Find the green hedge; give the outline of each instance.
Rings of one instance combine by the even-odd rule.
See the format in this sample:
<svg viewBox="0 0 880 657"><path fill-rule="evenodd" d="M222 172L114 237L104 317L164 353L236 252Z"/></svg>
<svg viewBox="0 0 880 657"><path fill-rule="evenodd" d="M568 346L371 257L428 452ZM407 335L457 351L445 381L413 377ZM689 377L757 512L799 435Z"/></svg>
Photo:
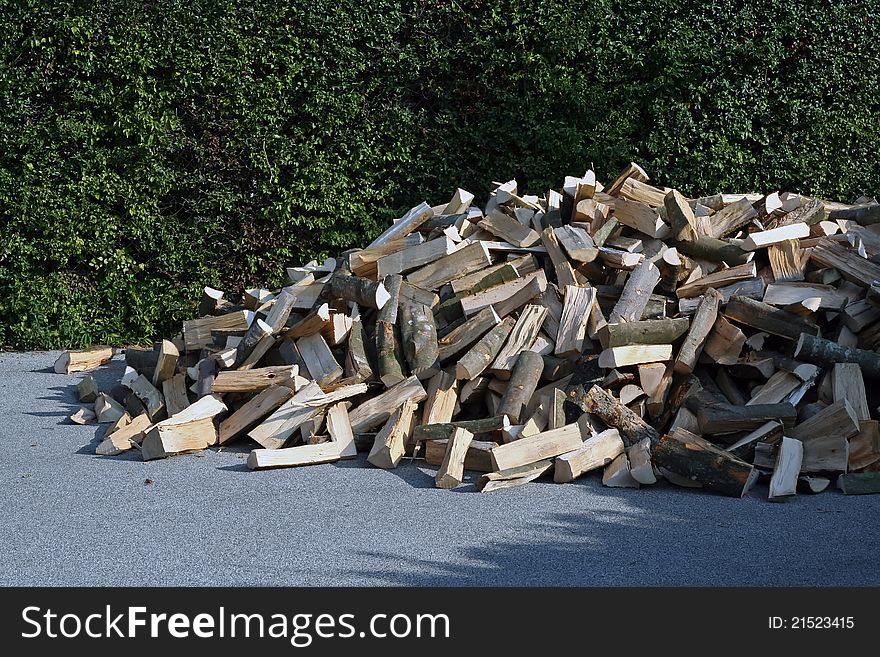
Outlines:
<svg viewBox="0 0 880 657"><path fill-rule="evenodd" d="M288 2L232 0L57 2L21 1L0 4L0 345L28 348L136 342L170 333L193 310L200 286L210 284L234 292L253 285L279 285L284 266L364 242L394 216L420 201L444 202L459 184L484 197L491 180L517 176L523 186L537 193L592 165L604 180L635 158L660 182L694 195L724 190L792 189L845 200L880 189L880 58L877 53L880 2L747 3L729 0L532 2L472 0L391 1L312 0Z"/></svg>

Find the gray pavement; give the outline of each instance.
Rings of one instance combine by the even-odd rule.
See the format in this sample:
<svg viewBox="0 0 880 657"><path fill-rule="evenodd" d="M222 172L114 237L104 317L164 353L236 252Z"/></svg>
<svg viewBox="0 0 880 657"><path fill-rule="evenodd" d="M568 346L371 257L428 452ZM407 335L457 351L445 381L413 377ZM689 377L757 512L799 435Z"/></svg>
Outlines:
<svg viewBox="0 0 880 657"><path fill-rule="evenodd" d="M361 455L355 462L252 473L245 468L246 449L238 447L144 463L134 454L111 458L95 457L97 427L71 425L66 417L77 408L74 385L81 375L59 376L50 369L58 353L27 354L0 353L0 551L4 556L0 585L551 585L879 585L880 570L877 566L880 496L846 497L836 491L775 504L766 502L766 485L760 485L741 501L665 485L639 490L604 489L597 474L567 485L537 482L524 487L482 495L470 483L450 492L433 488L433 469L409 462L391 472L373 469ZM121 375L120 359L95 376L107 388Z"/></svg>

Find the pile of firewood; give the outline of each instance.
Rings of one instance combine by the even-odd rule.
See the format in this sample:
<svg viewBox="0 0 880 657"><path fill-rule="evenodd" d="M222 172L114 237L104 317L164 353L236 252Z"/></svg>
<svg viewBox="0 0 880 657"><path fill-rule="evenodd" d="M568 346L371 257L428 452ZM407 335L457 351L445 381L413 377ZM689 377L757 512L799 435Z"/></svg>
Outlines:
<svg viewBox="0 0 880 657"><path fill-rule="evenodd" d="M824 490L834 478L845 493L880 492L880 428L876 395L864 382L880 376L880 206L871 198L847 206L791 193L723 194L689 200L677 191L652 186L641 167L632 163L607 187L590 171L541 197L518 194L516 181L496 185L483 211L472 205L473 195L459 188L447 205L414 207L365 248L346 252L338 258L288 269L290 284L278 291L248 289L238 305L225 300L223 292L206 287L197 318L183 323L182 333L149 349L125 349L126 369L119 386L102 392L89 376L78 385L82 407L71 420L108 424L96 453L111 456L135 448L147 460L239 441L254 445L246 464L254 470L332 462L367 450L373 467L394 468L407 456L438 466L436 486L449 489L462 483L464 469L483 473L476 486L484 492L521 485L551 473L556 482L569 482L591 470L601 470L605 486L637 487L665 480L741 497L761 475L769 479L769 499ZM109 361L113 349L66 352L55 365L58 372L84 371Z"/></svg>

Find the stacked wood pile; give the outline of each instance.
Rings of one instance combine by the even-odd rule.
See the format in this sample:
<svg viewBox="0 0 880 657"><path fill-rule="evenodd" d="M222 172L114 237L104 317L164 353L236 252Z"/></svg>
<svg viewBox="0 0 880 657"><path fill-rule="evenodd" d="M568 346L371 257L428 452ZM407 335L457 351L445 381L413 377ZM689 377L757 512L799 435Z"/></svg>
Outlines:
<svg viewBox="0 0 880 657"><path fill-rule="evenodd" d="M482 473L477 487L484 492L522 485L546 475L565 483L598 469L606 486L637 487L662 480L740 497L761 477L768 479L771 500L823 490L835 479L847 494L880 491L880 431L876 391L865 383L880 379L880 206L868 198L847 206L791 193L721 194L691 200L675 190L652 186L644 169L633 163L606 187L589 171L540 197L520 194L515 180L495 186L484 209L473 206L473 194L458 189L447 204L416 206L368 245L325 262L289 268L290 284L280 290L248 289L239 303L229 302L221 291L206 288L197 318L184 322L181 334L150 349L127 348L125 373L117 387L101 392L89 376L78 385L84 407L70 419L108 424L97 452L108 456L135 449L147 460L238 442L254 446L246 463L254 470L324 463L366 452L373 467L394 468L409 456L437 466L436 486L458 487L466 469ZM104 364L114 353L102 348L63 355L56 368L74 372Z"/></svg>

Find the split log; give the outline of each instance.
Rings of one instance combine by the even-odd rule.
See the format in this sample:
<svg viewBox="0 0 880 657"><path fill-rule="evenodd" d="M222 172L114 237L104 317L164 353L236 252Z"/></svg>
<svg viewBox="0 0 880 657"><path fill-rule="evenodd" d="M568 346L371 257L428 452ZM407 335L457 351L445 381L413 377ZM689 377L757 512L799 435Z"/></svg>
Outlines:
<svg viewBox="0 0 880 657"><path fill-rule="evenodd" d="M132 392L142 403L151 421L158 422L166 417L166 413L165 402L162 393L150 383L148 379L141 374L131 383L130 388Z"/></svg>
<svg viewBox="0 0 880 657"><path fill-rule="evenodd" d="M493 307L489 306L485 308L439 340L439 347L438 358L441 363L448 361L473 345L502 322Z"/></svg>
<svg viewBox="0 0 880 657"><path fill-rule="evenodd" d="M664 238L670 234L670 228L662 219L657 209L643 203L620 198L615 201L614 210L614 215L618 222L653 238Z"/></svg>
<svg viewBox="0 0 880 657"><path fill-rule="evenodd" d="M387 421L393 411L401 406L408 399L412 399L416 402L424 401L427 397L427 393L418 378L412 376L373 398L363 402L350 413L352 429L355 433L364 433Z"/></svg>
<svg viewBox="0 0 880 657"><path fill-rule="evenodd" d="M578 449L583 443L579 424L570 424L558 429L544 432L501 445L492 451L492 462L495 470L503 470L521 466L557 456Z"/></svg>
<svg viewBox="0 0 880 657"><path fill-rule="evenodd" d="M757 212L748 198L744 197L728 205L714 214L708 224L708 236L716 238L723 238L734 233L747 225L757 218Z"/></svg>
<svg viewBox="0 0 880 657"><path fill-rule="evenodd" d="M243 371L236 371L228 370L219 372L212 383L212 393L225 393L229 392L248 393L258 392L274 384L283 384L298 374L298 366L284 365L280 366L273 366Z"/></svg>
<svg viewBox="0 0 880 657"><path fill-rule="evenodd" d="M439 468L435 478L437 488L449 489L457 487L462 481L466 455L474 434L457 427L448 441L443 461Z"/></svg>
<svg viewBox="0 0 880 657"><path fill-rule="evenodd" d="M373 279L377 278L377 263L380 258L386 255L423 243L425 239L418 233L414 233L392 239L379 246L352 252L348 258L348 262L351 272L355 275Z"/></svg>
<svg viewBox="0 0 880 657"><path fill-rule="evenodd" d="M726 317L744 325L791 340L797 340L801 334L817 335L819 331L818 327L802 318L796 317L791 314L759 301L738 296L734 296L727 304L724 312Z"/></svg>
<svg viewBox="0 0 880 657"><path fill-rule="evenodd" d="M512 488L524 485L538 478L548 471L553 467L552 459L546 459L535 463L498 472L488 472L479 478L476 487L480 492L485 493Z"/></svg>
<svg viewBox="0 0 880 657"><path fill-rule="evenodd" d="M852 408L845 399L830 405L786 432L788 436L800 440L805 445L801 472L846 472L848 464L848 439L858 433L860 428L859 422Z"/></svg>
<svg viewBox="0 0 880 657"><path fill-rule="evenodd" d="M742 497L756 481L758 473L753 466L721 450L706 440L683 429L678 429L662 437L654 449L653 455L654 461L658 466L677 474L697 481L707 488L729 496Z"/></svg>
<svg viewBox="0 0 880 657"><path fill-rule="evenodd" d="M95 412L91 409L84 406L81 407L73 414L68 418L72 423L80 425L86 425L96 421L97 417Z"/></svg>
<svg viewBox="0 0 880 657"><path fill-rule="evenodd" d="M744 264L751 260L753 253L744 251L736 244L732 244L726 241L703 235L699 235L696 239L689 241L673 241L669 245L676 247L678 251L690 257L715 262L722 262L732 266Z"/></svg>
<svg viewBox="0 0 880 657"><path fill-rule="evenodd" d="M778 283L804 280L804 263L802 259L802 251L798 240L791 239L780 242L768 248L768 256L775 281Z"/></svg>
<svg viewBox="0 0 880 657"><path fill-rule="evenodd" d="M553 229L558 242L568 254L569 258L576 261L586 263L592 262L597 258L599 251L593 241L592 237L583 229L570 225L566 225Z"/></svg>
<svg viewBox="0 0 880 657"><path fill-rule="evenodd" d="M147 431L141 445L141 454L144 460L152 460L186 452L202 450L217 443L217 430L213 419L227 411L226 404L213 397L209 396L201 399L176 416L160 422Z"/></svg>
<svg viewBox="0 0 880 657"><path fill-rule="evenodd" d="M452 420L458 400L458 388L457 381L450 371L439 371L429 382L421 424L447 423Z"/></svg>
<svg viewBox="0 0 880 657"><path fill-rule="evenodd" d="M741 330L730 322L722 315L718 315L703 348L703 354L713 362L722 365L731 365L737 362L741 354L742 349L746 341L746 336Z"/></svg>
<svg viewBox="0 0 880 657"><path fill-rule="evenodd" d="M377 275L381 279L390 274L402 274L417 269L452 253L455 249L455 243L447 237L443 237L431 240L382 257L377 262Z"/></svg>
<svg viewBox="0 0 880 657"><path fill-rule="evenodd" d="M233 365L234 368L239 367L257 346L263 338L272 334L272 327L258 317L250 326L242 339L237 345Z"/></svg>
<svg viewBox="0 0 880 657"><path fill-rule="evenodd" d="M103 347L99 346L83 351L65 351L57 358L54 364L54 372L61 374L70 374L76 372L87 371L95 369L109 362L113 356L113 349L110 347Z"/></svg>
<svg viewBox="0 0 880 657"><path fill-rule="evenodd" d="M540 235L535 231L497 209L488 213L477 225L490 233L515 246L526 248L535 245L540 239Z"/></svg>
<svg viewBox="0 0 880 657"><path fill-rule="evenodd" d="M717 315L721 302L721 296L715 289L710 287L705 292L694 316L688 333L680 349L674 365L674 371L679 374L688 374L692 372L701 353L706 340L716 321Z"/></svg>
<svg viewBox="0 0 880 657"><path fill-rule="evenodd" d="M186 351L197 351L211 345L213 341L212 330L231 330L236 331L248 329L254 318L254 312L247 310L241 310L221 315L200 318L183 322L183 338ZM137 369L137 365L132 365Z"/></svg>
<svg viewBox="0 0 880 657"><path fill-rule="evenodd" d="M309 314L297 322L287 330L284 334L285 339L295 339L317 334L321 332L330 320L331 315L329 305L324 303L317 308L309 312Z"/></svg>
<svg viewBox="0 0 880 657"><path fill-rule="evenodd" d="M706 434L721 434L754 430L772 420L778 420L787 428L792 427L796 419L797 413L793 405L789 403L765 404L757 404L749 406L735 406L728 404L716 403L699 405L696 409L690 408L696 413L701 433Z"/></svg>
<svg viewBox="0 0 880 657"><path fill-rule="evenodd" d="M813 298L820 298L819 308L834 311L841 311L849 302L849 298L832 286L812 283L789 282L785 283L770 284L766 288L763 299L763 303L778 306L786 306Z"/></svg>
<svg viewBox="0 0 880 657"><path fill-rule="evenodd" d="M483 242L475 242L449 255L439 259L407 275L406 280L411 284L427 290L436 290L452 280L461 276L483 269L492 264L488 249Z"/></svg>
<svg viewBox="0 0 880 657"><path fill-rule="evenodd" d="M628 346L612 347L603 350L599 356L599 366L608 369L625 366L666 361L672 357L672 346L668 344L648 345L637 344Z"/></svg>
<svg viewBox="0 0 880 657"><path fill-rule="evenodd" d="M100 391L96 382L92 376L85 376L77 385L77 392L78 400L82 403L93 403L96 399Z"/></svg>
<svg viewBox="0 0 880 657"><path fill-rule="evenodd" d="M522 418L525 407L529 402L534 393L543 370L543 360L540 355L531 351L524 351L519 354L506 390L502 398L499 414L507 416L512 424L519 424Z"/></svg>
<svg viewBox="0 0 880 657"><path fill-rule="evenodd" d="M640 319L647 305L652 291L660 279L660 272L652 262L646 260L638 266L629 274L626 283L618 301L608 318L610 324L625 322L634 322Z"/></svg>
<svg viewBox="0 0 880 657"><path fill-rule="evenodd" d="M770 483L768 500L773 501L781 501L796 494L797 484L804 453L803 442L783 436L780 443L773 474Z"/></svg>
<svg viewBox="0 0 880 657"><path fill-rule="evenodd" d="M650 179L644 169L634 162L630 162L621 172L608 188L605 190L608 195L613 196L617 196L627 179L632 178L636 181L641 182L646 182Z"/></svg>
<svg viewBox="0 0 880 657"><path fill-rule="evenodd" d="M293 467L333 462L344 459L350 459L356 457L357 453L353 433L349 430L330 434L334 438L328 442L317 444L310 444L287 448L275 449L255 449L249 455L247 461L248 468L252 470L258 470L282 467Z"/></svg>
<svg viewBox="0 0 880 657"><path fill-rule="evenodd" d="M527 305L521 313L506 342L490 367L497 378L508 379L520 352L529 348L536 338L547 315L547 309L536 305Z"/></svg>
<svg viewBox="0 0 880 657"><path fill-rule="evenodd" d="M366 334L360 316L352 312L355 316L349 333L344 368L344 376L354 382L360 382L372 380L374 374L366 350Z"/></svg>
<svg viewBox="0 0 880 657"><path fill-rule="evenodd" d="M847 401L851 406L856 418L860 421L866 421L871 419L866 394L865 386L860 365L853 363L835 363L833 367L833 398L834 402Z"/></svg>
<svg viewBox="0 0 880 657"><path fill-rule="evenodd" d="M756 278L744 281L719 288L716 289L722 296L722 303L727 304L733 296L737 296L760 300L764 295L766 287L763 278L757 277ZM701 298L697 297L695 298L679 299L679 314L683 316L689 316L694 314Z"/></svg>
<svg viewBox="0 0 880 657"><path fill-rule="evenodd" d="M870 261L860 256L857 251L849 248L828 238L822 238L814 245L810 252L810 260L820 267L835 268L845 278L865 288L869 288L874 281L880 279L880 265Z"/></svg>
<svg viewBox="0 0 880 657"><path fill-rule="evenodd" d="M272 413L253 428L248 431L247 435L267 449L281 449L291 436L303 425L316 416L321 408L307 404L307 401L322 400L326 397L316 382L311 382L284 402Z"/></svg>
<svg viewBox="0 0 880 657"><path fill-rule="evenodd" d="M804 223L797 223L781 227L749 234L745 240L739 246L745 251L753 251L771 246L788 240L806 238L810 236L810 230L808 225Z"/></svg>
<svg viewBox="0 0 880 657"><path fill-rule="evenodd" d="M715 289L753 278L757 275L757 265L753 262L720 270L697 279L680 287L675 291L678 298L691 298L704 294L710 287Z"/></svg>
<svg viewBox="0 0 880 657"><path fill-rule="evenodd" d="M170 340L162 340L158 355L157 362L152 379L152 385L159 386L162 382L171 378L176 374L179 352L175 345Z"/></svg>
<svg viewBox="0 0 880 657"><path fill-rule="evenodd" d="M880 378L880 356L875 352L848 347L844 347L834 342L804 332L800 337L794 352L794 358L822 365L831 365L835 363L854 363L859 365L864 376L874 379Z"/></svg>
<svg viewBox="0 0 880 657"><path fill-rule="evenodd" d="M296 341L296 345L311 378L318 382L322 386L328 385L341 378L343 371L323 337L319 334L300 338Z"/></svg>
<svg viewBox="0 0 880 657"><path fill-rule="evenodd" d="M406 236L418 229L422 224L433 216L433 211L427 203L424 202L419 205L414 207L382 233L367 246L366 250L375 249L391 242L397 240Z"/></svg>
<svg viewBox="0 0 880 657"><path fill-rule="evenodd" d="M541 234L541 240L554 267L557 284L561 287L568 285L578 285L574 270L562 251L557 237L553 229L548 227Z"/></svg>
<svg viewBox="0 0 880 657"><path fill-rule="evenodd" d="M412 431L414 420L414 414L418 403L412 399L407 399L388 419L381 430L377 433L368 456L368 461L375 466L384 469L392 469L397 467L405 452L407 440Z"/></svg>
<svg viewBox="0 0 880 657"><path fill-rule="evenodd" d="M277 409L294 395L294 391L289 387L282 385L270 385L252 398L227 418L221 422L219 432L218 443L222 445L248 432Z"/></svg>
<svg viewBox="0 0 880 657"><path fill-rule="evenodd" d="M492 471L491 452L497 446L497 442L472 440L464 459L464 469L479 472L487 473ZM448 443L448 438L426 441L425 462L429 465L440 466L444 461Z"/></svg>
<svg viewBox="0 0 880 657"><path fill-rule="evenodd" d="M494 434L509 429L511 425L507 415L497 415L492 417L473 420L467 420L444 423L423 424L415 427L412 434L412 442L418 442L448 439L455 428L464 428L475 435Z"/></svg>
<svg viewBox="0 0 880 657"><path fill-rule="evenodd" d="M570 482L585 473L605 466L624 452L624 445L619 433L616 429L609 429L587 439L577 450L563 454L557 457L555 461L554 481L558 483L565 483Z"/></svg>
<svg viewBox="0 0 880 657"><path fill-rule="evenodd" d="M557 334L554 353L558 356L564 357L578 355L583 351L586 337L587 326L596 298L595 289L572 286L565 286L565 300Z"/></svg>
<svg viewBox="0 0 880 657"><path fill-rule="evenodd" d="M631 475L630 464L626 453L621 453L605 466L602 482L604 486L612 487L639 488L641 484Z"/></svg>
<svg viewBox="0 0 880 657"><path fill-rule="evenodd" d="M478 377L495 359L508 338L516 323L513 318L508 317L492 328L461 357L456 366L456 378L472 380Z"/></svg>
<svg viewBox="0 0 880 657"><path fill-rule="evenodd" d="M848 460L848 467L849 471L859 470L880 462L880 422L872 420L865 420L859 422L859 432L849 439Z"/></svg>
<svg viewBox="0 0 880 657"><path fill-rule="evenodd" d="M129 423L108 434L96 448L96 454L104 456L112 456L120 454L142 444L145 433L153 424L146 415L139 415L131 420Z"/></svg>

